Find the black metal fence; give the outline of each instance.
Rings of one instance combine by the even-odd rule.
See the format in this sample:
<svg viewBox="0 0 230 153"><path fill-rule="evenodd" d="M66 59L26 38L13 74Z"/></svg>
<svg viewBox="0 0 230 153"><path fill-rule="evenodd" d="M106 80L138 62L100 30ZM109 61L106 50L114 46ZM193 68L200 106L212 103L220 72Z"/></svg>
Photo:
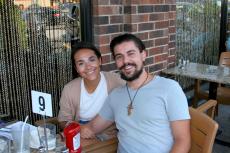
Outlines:
<svg viewBox="0 0 230 153"><path fill-rule="evenodd" d="M80 5L77 3L60 3L56 9L51 6L42 6L38 4L31 3L27 8L22 9L11 1L0 0L0 91L0 117L7 117L11 119L23 120L27 114L29 115L31 123L40 118L40 115L32 114L31 90L34 90L51 94L52 98L53 115L56 116L59 109L59 100L61 91L64 85L65 84L72 79L72 71L70 57L70 49L71 41L78 41L81 39L80 32Z"/></svg>

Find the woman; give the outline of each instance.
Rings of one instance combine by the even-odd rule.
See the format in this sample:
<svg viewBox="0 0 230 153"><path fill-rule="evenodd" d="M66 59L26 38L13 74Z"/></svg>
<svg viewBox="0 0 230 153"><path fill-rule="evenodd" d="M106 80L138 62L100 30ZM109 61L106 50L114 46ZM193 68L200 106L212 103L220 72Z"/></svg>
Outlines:
<svg viewBox="0 0 230 153"><path fill-rule="evenodd" d="M81 124L87 123L89 121L98 113L102 106L109 92L114 88L124 84L124 81L120 79L120 76L114 73L108 72L100 72L101 59L101 55L97 48L91 44L84 42L80 42L72 47L71 57L73 69L73 73L76 78L71 81L67 84L65 86L62 92L60 103L60 109L58 119L61 128L63 129L68 121L77 121Z"/></svg>

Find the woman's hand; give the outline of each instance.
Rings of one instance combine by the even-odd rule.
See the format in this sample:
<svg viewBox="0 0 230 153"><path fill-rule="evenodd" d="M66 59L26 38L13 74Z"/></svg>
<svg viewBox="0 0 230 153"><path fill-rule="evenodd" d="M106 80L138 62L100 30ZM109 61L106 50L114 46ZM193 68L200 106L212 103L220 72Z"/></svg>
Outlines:
<svg viewBox="0 0 230 153"><path fill-rule="evenodd" d="M94 133L90 128L89 126L85 125L81 125L80 136L83 138L89 139L90 138L95 138L95 134Z"/></svg>

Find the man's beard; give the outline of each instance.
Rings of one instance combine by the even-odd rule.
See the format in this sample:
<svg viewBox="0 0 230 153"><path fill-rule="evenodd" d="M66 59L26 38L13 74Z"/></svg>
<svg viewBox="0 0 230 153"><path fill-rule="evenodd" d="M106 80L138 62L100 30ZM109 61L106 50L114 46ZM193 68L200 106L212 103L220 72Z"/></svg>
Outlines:
<svg viewBox="0 0 230 153"><path fill-rule="evenodd" d="M141 68L141 69L135 71L134 74L130 77L127 76L121 71L120 70L121 74L121 78L127 81L133 81L139 78L143 71L143 64ZM136 67L136 65L134 64L127 64L123 65L120 69L121 70L122 69L127 65L132 65Z"/></svg>

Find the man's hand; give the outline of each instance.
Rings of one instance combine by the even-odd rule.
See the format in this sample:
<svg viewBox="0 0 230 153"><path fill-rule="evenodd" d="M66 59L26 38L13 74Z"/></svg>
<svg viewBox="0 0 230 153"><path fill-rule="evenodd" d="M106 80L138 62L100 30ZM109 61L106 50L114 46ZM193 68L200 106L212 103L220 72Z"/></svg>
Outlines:
<svg viewBox="0 0 230 153"><path fill-rule="evenodd" d="M80 136L83 138L87 138L85 139L91 138L95 138L95 135L93 131L88 127L86 126L88 125L81 125Z"/></svg>
<svg viewBox="0 0 230 153"><path fill-rule="evenodd" d="M95 118L88 123L84 125L81 125L81 129L80 133L82 138L95 138L95 135L101 132L105 129L112 125L113 122L109 121L108 121L104 119L98 115Z"/></svg>

